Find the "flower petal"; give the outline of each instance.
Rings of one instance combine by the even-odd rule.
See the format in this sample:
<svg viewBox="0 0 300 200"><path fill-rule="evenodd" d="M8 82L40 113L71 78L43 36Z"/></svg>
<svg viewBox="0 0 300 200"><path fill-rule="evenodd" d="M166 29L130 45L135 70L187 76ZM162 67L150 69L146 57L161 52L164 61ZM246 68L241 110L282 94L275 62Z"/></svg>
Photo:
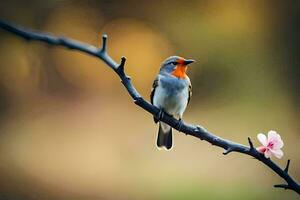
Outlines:
<svg viewBox="0 0 300 200"><path fill-rule="evenodd" d="M273 149L276 150L281 149L284 145L283 141L281 139L279 140L275 142L274 141Z"/></svg>
<svg viewBox="0 0 300 200"><path fill-rule="evenodd" d="M273 145L272 144L272 149L278 149L282 148L284 144L282 140L280 135L275 131L272 130L268 132L268 143L272 143Z"/></svg>
<svg viewBox="0 0 300 200"><path fill-rule="evenodd" d="M266 135L265 135L261 133L260 132L257 136L257 138L259 141L263 146L267 146L268 143Z"/></svg>
<svg viewBox="0 0 300 200"><path fill-rule="evenodd" d="M272 154L270 150L269 149L266 149L265 153L264 151L264 154L266 158L270 158Z"/></svg>
<svg viewBox="0 0 300 200"><path fill-rule="evenodd" d="M268 149L264 146L259 146L261 147L258 147L255 149L261 153L263 153Z"/></svg>
<svg viewBox="0 0 300 200"><path fill-rule="evenodd" d="M280 159L281 158L282 158L284 153L282 153L284 152L280 149L275 150L273 149L274 150L270 149L270 152L276 157Z"/></svg>
<svg viewBox="0 0 300 200"><path fill-rule="evenodd" d="M271 129L268 133L268 140L272 140L273 139L278 140L276 139L280 138L280 136L276 131L272 130Z"/></svg>

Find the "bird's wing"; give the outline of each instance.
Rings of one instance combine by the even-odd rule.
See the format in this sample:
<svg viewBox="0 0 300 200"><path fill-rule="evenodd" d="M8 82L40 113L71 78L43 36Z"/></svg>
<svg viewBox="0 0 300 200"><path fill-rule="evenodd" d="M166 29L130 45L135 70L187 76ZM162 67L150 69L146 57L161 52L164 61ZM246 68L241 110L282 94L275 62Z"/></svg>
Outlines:
<svg viewBox="0 0 300 200"><path fill-rule="evenodd" d="M155 91L158 85L158 76L154 81L152 87L151 93L150 96L151 104L153 104L154 94L155 96ZM154 116L153 118L155 123L157 123L159 120Z"/></svg>
<svg viewBox="0 0 300 200"><path fill-rule="evenodd" d="M153 104L153 100L156 88L157 88L158 84L158 76L154 81L152 87L152 88L150 96L151 104Z"/></svg>
<svg viewBox="0 0 300 200"><path fill-rule="evenodd" d="M188 96L189 94L188 98L188 102L187 105L188 105L192 96L192 86L190 82L189 87L189 91Z"/></svg>

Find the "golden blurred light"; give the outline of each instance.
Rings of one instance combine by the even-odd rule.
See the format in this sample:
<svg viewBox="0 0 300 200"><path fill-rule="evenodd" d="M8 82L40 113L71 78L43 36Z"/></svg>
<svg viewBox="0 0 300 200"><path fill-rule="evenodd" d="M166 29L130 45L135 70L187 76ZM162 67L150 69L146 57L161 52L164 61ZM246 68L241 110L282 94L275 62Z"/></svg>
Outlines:
<svg viewBox="0 0 300 200"><path fill-rule="evenodd" d="M111 21L103 28L103 32L107 33L109 37L108 50L114 59L119 60L122 55L127 57L126 71L133 78L135 85L139 88L146 89L140 91L146 91L143 93L148 95L155 75L159 70L160 65L163 60L167 57L173 54L173 50L168 40L158 31L152 28L145 22L134 19L127 18L124 18Z"/></svg>
<svg viewBox="0 0 300 200"><path fill-rule="evenodd" d="M233 37L245 34L249 35L250 34L261 33L263 26L260 10L257 4L253 2L249 1L217 1L216 4L213 0L208 6L204 12L203 15L206 21L216 28L221 34L225 34Z"/></svg>
<svg viewBox="0 0 300 200"><path fill-rule="evenodd" d="M36 62L31 61L37 61L33 54L28 53L30 48L27 43L13 37L6 37L2 42L0 49L0 58L2 65L0 68L0 82L8 92L9 94L13 96L17 95L19 97L33 94L37 89L39 81L39 70L37 65L36 67Z"/></svg>
<svg viewBox="0 0 300 200"><path fill-rule="evenodd" d="M44 30L51 32L58 35L63 35L91 44L98 46L101 46L101 32L99 31L103 22L103 18L100 11L88 4L82 4L79 2L72 2L72 4L61 6L52 11L51 15L45 24ZM112 77L111 72L99 59L77 52L73 52L68 50L56 48L50 55L53 59L55 66L62 77L74 86L85 91L95 91L102 87L105 88L112 83L112 79L106 77Z"/></svg>

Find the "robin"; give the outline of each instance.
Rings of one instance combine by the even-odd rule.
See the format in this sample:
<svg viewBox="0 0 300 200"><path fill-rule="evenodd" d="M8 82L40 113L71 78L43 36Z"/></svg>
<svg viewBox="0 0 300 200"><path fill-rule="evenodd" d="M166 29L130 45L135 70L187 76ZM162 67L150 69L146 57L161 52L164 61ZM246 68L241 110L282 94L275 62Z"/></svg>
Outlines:
<svg viewBox="0 0 300 200"><path fill-rule="evenodd" d="M164 112L174 117L179 119L180 123L179 122L178 126L179 131L182 124L182 117L185 110L190 100L192 93L192 86L189 78L186 73L187 68L188 64L194 63L194 60L189 59L185 59L181 57L177 56L171 56L165 60L162 64L158 75L154 81L150 97L152 104L160 109L160 111L158 115L154 117L154 122L157 123L163 116ZM157 139L157 147L164 147L168 150L172 148L172 128L165 123L159 121L159 127Z"/></svg>

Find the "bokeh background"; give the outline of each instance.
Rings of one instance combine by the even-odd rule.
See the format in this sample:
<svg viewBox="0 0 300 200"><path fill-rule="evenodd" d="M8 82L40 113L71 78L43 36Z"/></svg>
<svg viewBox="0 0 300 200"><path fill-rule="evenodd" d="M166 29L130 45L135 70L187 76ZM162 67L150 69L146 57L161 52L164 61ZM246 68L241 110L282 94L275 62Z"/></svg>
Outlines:
<svg viewBox="0 0 300 200"><path fill-rule="evenodd" d="M212 146L206 142L175 132L175 145L172 151L158 150L155 145L157 128L150 115L135 105L112 70L96 58L74 51L37 42L27 42L0 29L0 199L77 200L116 199L277 199L298 199L295 192L272 188L273 184L283 183L281 179L261 163L245 155L233 153L226 156L222 155L222 149ZM184 117L185 122L202 125L222 137L245 144L248 136L252 137L255 145L259 145L255 135L261 132L265 133L272 129L280 133L285 143L283 160L273 159L284 168L287 158L292 160L290 174L300 181L299 132L300 36L300 1L211 1L207 0L191 1L163 1L129 0L125 1L105 0L100 1L92 0L79 1L67 0L33 0L29 1L1 0L0 5L0 18L26 27L69 37L97 46L101 46L101 33L109 34L108 51L117 62L123 54L128 58L126 72L131 76L136 87L144 97L148 99L152 83L162 61L170 55L179 55L197 60L189 69L189 75L193 84L193 97Z"/></svg>

